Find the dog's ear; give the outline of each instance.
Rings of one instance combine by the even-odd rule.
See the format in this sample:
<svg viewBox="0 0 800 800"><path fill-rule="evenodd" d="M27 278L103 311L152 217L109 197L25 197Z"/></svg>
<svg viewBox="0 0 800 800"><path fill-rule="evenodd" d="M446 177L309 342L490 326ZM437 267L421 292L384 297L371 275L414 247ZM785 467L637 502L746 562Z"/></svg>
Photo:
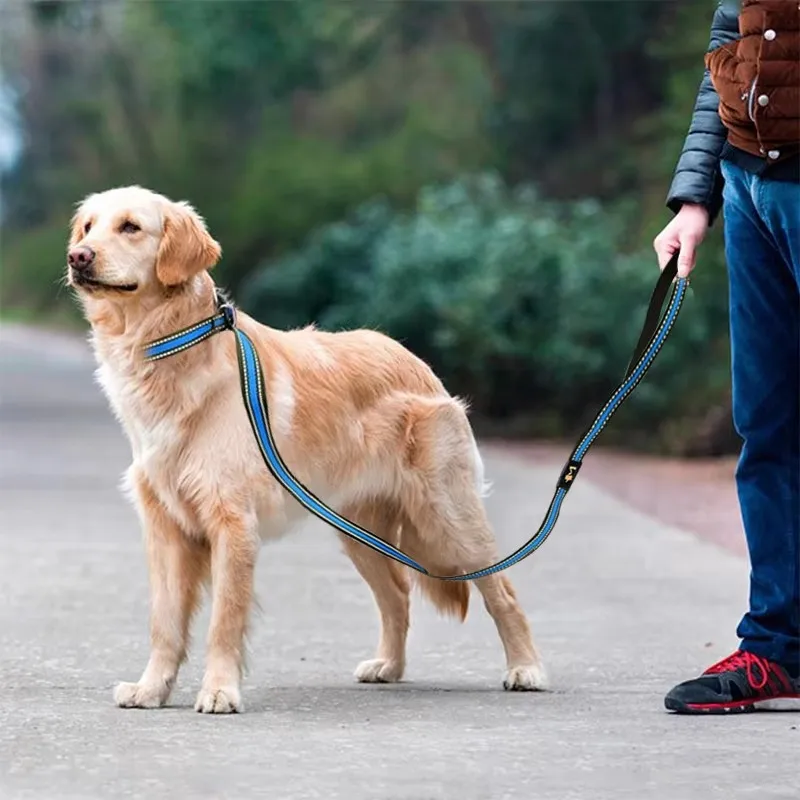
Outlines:
<svg viewBox="0 0 800 800"><path fill-rule="evenodd" d="M188 203L169 203L165 210L163 235L157 255L155 267L158 280L166 286L177 286L202 271L212 268L218 261L221 255L221 247L210 235L202 218Z"/></svg>

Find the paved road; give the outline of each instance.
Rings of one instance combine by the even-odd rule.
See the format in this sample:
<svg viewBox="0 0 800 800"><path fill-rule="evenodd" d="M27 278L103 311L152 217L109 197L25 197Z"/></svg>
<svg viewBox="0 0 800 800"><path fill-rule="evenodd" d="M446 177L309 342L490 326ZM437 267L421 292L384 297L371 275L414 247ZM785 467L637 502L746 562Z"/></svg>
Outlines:
<svg viewBox="0 0 800 800"><path fill-rule="evenodd" d="M539 553L511 570L551 675L552 691L535 695L501 691L502 657L492 624L476 601L464 626L438 619L419 601L414 609L406 683L395 686L361 686L350 678L355 663L372 653L377 628L371 599L329 531L317 525L262 551L257 583L262 610L253 630L251 670L245 684L246 714L228 717L199 716L190 708L200 680L206 611L198 621L196 642L169 709L127 712L113 707L110 694L117 679L136 680L147 655L147 597L144 559L134 515L116 488L127 458L125 443L91 377L91 364L83 344L2 329L0 437L0 796L3 800L244 798L382 800L501 800L687 800L799 797L800 714L763 714L721 719L678 718L662 711L662 695L673 681L724 655L736 644L732 634L746 590L747 564L736 556L633 512L584 480L574 487L554 536ZM489 506L503 544L509 548L526 539L548 501L554 473L486 447L487 467L496 487Z"/></svg>

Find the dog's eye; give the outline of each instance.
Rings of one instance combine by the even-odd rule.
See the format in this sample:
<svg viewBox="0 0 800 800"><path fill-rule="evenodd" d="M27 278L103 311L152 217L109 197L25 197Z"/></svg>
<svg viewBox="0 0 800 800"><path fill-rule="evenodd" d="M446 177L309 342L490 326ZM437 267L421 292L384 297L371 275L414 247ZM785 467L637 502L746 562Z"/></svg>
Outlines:
<svg viewBox="0 0 800 800"><path fill-rule="evenodd" d="M141 230L141 227L130 221L125 221L120 228L120 233L126 233L130 234L135 233Z"/></svg>
<svg viewBox="0 0 800 800"><path fill-rule="evenodd" d="M92 222L87 222L84 227L84 235L87 235L90 231L92 226Z"/></svg>

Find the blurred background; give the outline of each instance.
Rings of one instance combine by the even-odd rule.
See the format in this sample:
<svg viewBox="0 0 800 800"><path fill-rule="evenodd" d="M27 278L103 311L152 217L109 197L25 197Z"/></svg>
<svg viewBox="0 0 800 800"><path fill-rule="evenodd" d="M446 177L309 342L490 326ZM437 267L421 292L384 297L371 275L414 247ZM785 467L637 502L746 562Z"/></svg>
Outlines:
<svg viewBox="0 0 800 800"><path fill-rule="evenodd" d="M580 434L622 378L658 273L651 241L671 216L663 205L701 78L714 0L479 2L324 0L257 2L138 0L40 2L0 1L0 113L2 277L0 319L83 326L70 293L60 287L69 216L84 194L133 182L190 202L203 214L225 254L214 276L247 312L272 326L376 327L401 340L437 370L451 391L469 399L481 435L561 440ZM648 376L602 436L605 444L659 454L703 456L732 454L739 445L730 427L727 289L719 221L701 251L691 293L672 336Z"/></svg>

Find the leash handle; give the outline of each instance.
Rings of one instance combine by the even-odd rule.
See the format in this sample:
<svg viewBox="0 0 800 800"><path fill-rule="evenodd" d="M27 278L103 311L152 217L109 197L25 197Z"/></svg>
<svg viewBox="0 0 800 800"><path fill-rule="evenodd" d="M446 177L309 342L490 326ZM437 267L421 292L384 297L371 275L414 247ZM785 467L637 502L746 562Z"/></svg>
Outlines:
<svg viewBox="0 0 800 800"><path fill-rule="evenodd" d="M278 452L271 430L262 369L255 347L247 335L237 328L233 328L237 341L237 350L243 400L265 464L278 482L307 510L345 535L386 556L424 575L444 581L461 581L474 580L502 571L526 558L544 544L557 522L564 499L574 483L587 452L615 412L634 390L649 369L672 329L686 294L688 283L687 279L678 279L674 284L670 302L663 316L661 312L668 288L676 277L678 252L661 273L652 295L641 334L623 381L579 441L561 472L554 495L539 529L526 543L504 559L479 570L463 574L445 576L433 575L409 556L366 529L341 516L317 497L293 475Z"/></svg>
<svg viewBox="0 0 800 800"><path fill-rule="evenodd" d="M629 377L655 333L660 319L663 306L669 287L677 276L677 268L680 250L676 250L662 271L652 293L646 316L640 336L625 374L625 378Z"/></svg>

